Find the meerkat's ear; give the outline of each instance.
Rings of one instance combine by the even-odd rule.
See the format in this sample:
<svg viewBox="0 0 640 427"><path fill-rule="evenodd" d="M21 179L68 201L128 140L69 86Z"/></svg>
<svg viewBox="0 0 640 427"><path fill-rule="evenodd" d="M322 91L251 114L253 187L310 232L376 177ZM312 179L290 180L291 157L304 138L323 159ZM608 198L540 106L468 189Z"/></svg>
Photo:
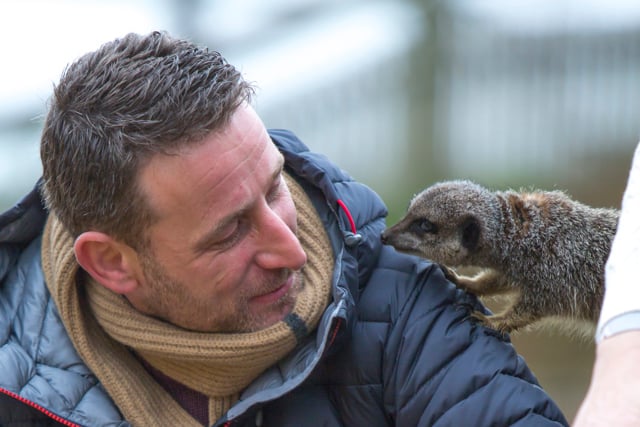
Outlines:
<svg viewBox="0 0 640 427"><path fill-rule="evenodd" d="M462 227L462 244L466 249L470 251L475 250L478 244L480 236L480 225L478 221L475 217L471 217L463 222Z"/></svg>

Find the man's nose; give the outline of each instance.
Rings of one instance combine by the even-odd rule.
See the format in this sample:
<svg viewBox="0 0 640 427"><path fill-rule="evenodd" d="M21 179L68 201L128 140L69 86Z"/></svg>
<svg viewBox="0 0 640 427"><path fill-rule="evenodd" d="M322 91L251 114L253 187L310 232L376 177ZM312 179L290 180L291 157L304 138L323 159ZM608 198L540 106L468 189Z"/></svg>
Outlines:
<svg viewBox="0 0 640 427"><path fill-rule="evenodd" d="M307 261L307 257L297 237L294 232L284 219L279 216L276 212L270 210L270 213L264 221L262 226L259 231L260 248L256 257L256 261L262 268L269 269L287 268L294 271L301 269Z"/></svg>

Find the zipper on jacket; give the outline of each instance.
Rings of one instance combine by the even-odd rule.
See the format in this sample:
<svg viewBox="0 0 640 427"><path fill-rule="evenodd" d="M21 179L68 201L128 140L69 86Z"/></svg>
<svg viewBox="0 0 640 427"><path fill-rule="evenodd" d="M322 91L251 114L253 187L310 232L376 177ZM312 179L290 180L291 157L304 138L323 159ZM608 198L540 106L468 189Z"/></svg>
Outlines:
<svg viewBox="0 0 640 427"><path fill-rule="evenodd" d="M29 400L24 398L17 394L5 389L0 388L0 393L12 398L33 409L39 413L57 422L61 425L69 427L81 427L81 426L59 416L55 414L43 407Z"/></svg>

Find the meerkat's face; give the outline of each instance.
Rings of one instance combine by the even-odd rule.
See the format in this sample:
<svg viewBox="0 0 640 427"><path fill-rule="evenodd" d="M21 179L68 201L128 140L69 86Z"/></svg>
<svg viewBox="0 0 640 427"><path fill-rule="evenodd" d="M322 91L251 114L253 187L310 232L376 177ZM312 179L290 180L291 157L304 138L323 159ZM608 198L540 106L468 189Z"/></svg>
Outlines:
<svg viewBox="0 0 640 427"><path fill-rule="evenodd" d="M381 236L383 243L394 246L398 251L417 255L439 263L454 266L470 264L470 260L477 248L481 237L482 227L481 218L474 214L477 202L474 191L468 191L476 185L465 181L453 181L455 182L440 183L428 188L413 198L406 214L398 223L386 229Z"/></svg>

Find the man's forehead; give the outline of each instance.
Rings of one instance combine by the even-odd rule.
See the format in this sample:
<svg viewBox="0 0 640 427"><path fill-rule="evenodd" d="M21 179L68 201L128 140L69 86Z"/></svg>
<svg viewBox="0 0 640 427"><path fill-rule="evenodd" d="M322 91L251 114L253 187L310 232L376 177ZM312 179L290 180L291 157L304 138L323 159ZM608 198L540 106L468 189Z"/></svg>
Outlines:
<svg viewBox="0 0 640 427"><path fill-rule="evenodd" d="M145 166L141 172L139 181L142 192L146 197L151 209L158 214L177 203L190 204L198 203L193 197L233 200L233 193L238 192L234 185L245 185L254 179L268 185L274 180L283 168L284 158L270 138L256 135L254 139L244 138L236 142L225 142L222 147L216 147L220 141L215 138L201 146L172 156L163 154L157 155Z"/></svg>

